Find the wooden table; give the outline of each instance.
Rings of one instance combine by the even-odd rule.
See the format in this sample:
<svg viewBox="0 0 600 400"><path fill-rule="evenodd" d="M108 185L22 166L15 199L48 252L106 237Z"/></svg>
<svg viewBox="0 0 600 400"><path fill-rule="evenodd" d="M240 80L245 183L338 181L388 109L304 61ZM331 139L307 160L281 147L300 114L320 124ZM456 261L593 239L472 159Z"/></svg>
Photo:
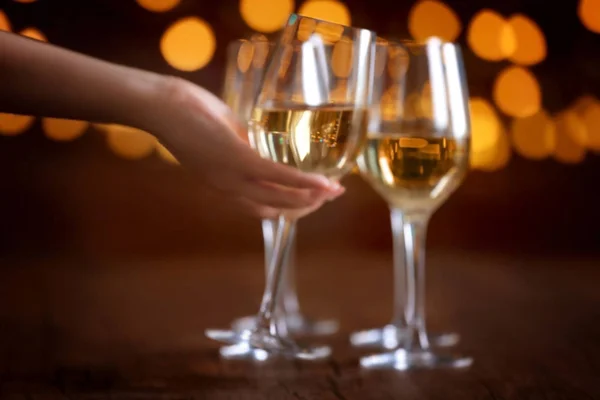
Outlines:
<svg viewBox="0 0 600 400"><path fill-rule="evenodd" d="M99 347L99 352L112 357L62 360L60 356L69 353L68 339L54 340L39 353L46 358L46 373L32 378L10 369L29 345L15 349L14 343L19 338L3 336L13 342L10 354L0 353L3 369L2 399L29 399L322 399L355 400L384 399L600 399L600 269L595 259L548 259L432 251L429 256L428 301L430 330L451 329L461 333L461 342L456 350L474 357L474 366L464 371L440 370L404 372L388 371L369 372L358 369L357 358L364 353L351 348L347 342L348 334L356 329L379 326L387 322L391 312L391 260L388 253L321 253L301 257L299 276L302 302L307 314L327 317L338 316L342 324L342 333L324 341L334 347L334 359L318 364L291 362L262 365L221 361L217 354L218 345L203 338L202 328L224 326L235 316L246 314L256 307L262 286L260 255L216 257L211 259L170 261L167 267L160 267L163 262L118 265L75 273L73 268L64 271L73 278L72 287L83 285L77 279L87 276L91 282L119 283L121 289L106 289L106 298L118 298L118 304L137 315L138 311L122 293L151 293L151 300L139 303L137 307L151 306L148 314L153 322L147 325L128 316L131 326L142 329L112 341L112 346ZM71 356L83 353L81 348L71 348Z"/></svg>

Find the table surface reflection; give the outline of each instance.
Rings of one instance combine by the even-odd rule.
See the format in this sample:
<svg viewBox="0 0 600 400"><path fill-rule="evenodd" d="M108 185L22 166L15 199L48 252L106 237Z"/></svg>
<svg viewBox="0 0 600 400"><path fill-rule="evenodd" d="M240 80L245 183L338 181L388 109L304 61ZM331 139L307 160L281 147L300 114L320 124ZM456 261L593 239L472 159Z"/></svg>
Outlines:
<svg viewBox="0 0 600 400"><path fill-rule="evenodd" d="M0 387L2 398L104 399L551 399L600 399L599 375L600 371L600 270L597 259L551 258L431 251L428 260L428 317L430 330L444 329L459 332L462 338L458 350L475 358L475 364L466 371L441 370L401 372L390 371L366 372L357 367L358 356L369 353L350 348L347 335L354 330L386 324L391 314L391 255L382 253L334 252L311 254L306 250L300 259L298 275L301 299L305 312L311 316L340 317L342 333L321 341L334 346L334 359L324 363L280 362L262 365L220 360L217 354L218 345L202 337L204 327L225 327L233 317L245 315L256 310L263 285L261 254L136 262L100 262L78 265L64 261L25 263L4 270L0 293L7 300L0 307Z"/></svg>

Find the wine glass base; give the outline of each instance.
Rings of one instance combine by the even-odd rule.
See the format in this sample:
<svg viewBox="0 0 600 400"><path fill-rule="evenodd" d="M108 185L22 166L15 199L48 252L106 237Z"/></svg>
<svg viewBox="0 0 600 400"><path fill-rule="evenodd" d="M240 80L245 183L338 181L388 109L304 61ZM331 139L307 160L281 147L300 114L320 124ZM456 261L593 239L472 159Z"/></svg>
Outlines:
<svg viewBox="0 0 600 400"><path fill-rule="evenodd" d="M378 328L356 332L350 335L350 343L355 347L390 349L395 349L402 346L402 341L404 335L403 330L392 325L387 325L382 328ZM456 345L460 339L459 335L455 333L446 333L442 334L432 334L428 335L430 344L435 347L451 347Z"/></svg>
<svg viewBox="0 0 600 400"><path fill-rule="evenodd" d="M259 361L264 361L273 357L278 357L302 360L313 361L322 360L331 356L331 350L328 346L301 347L293 341L289 339L274 336L267 332L260 331L246 330L239 332L232 330L225 330L209 329L205 331L208 338L230 345L220 348L220 356L229 359L249 359Z"/></svg>
<svg viewBox="0 0 600 400"><path fill-rule="evenodd" d="M339 329L339 325L338 321L332 319L318 320L314 320L307 318L300 314L294 314L296 315L287 316L287 326L290 333L295 335L304 336L327 336L335 334ZM247 316L235 320L232 324L233 330L237 331L252 330L255 326L255 316Z"/></svg>
<svg viewBox="0 0 600 400"><path fill-rule="evenodd" d="M391 352L367 356L360 359L360 366L367 369L391 369L403 371L417 369L428 369L441 368L458 369L470 367L473 362L473 358L450 354L445 354L434 352L430 350L410 351L400 349Z"/></svg>

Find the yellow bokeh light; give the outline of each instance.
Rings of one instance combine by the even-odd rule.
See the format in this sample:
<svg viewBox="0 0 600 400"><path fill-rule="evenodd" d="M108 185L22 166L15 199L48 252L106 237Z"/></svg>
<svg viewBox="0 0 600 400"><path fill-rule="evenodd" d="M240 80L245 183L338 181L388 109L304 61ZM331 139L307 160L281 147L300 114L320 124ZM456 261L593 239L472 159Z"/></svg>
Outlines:
<svg viewBox="0 0 600 400"><path fill-rule="evenodd" d="M498 76L494 84L493 93L494 101L501 111L510 116L523 118L530 116L538 112L541 107L541 90L538 82L534 75L528 70L521 67L512 66L503 70Z"/></svg>
<svg viewBox="0 0 600 400"><path fill-rule="evenodd" d="M156 148L158 154L160 158L169 163L175 165L179 165L179 162L167 148L159 142L158 141L156 142L157 146Z"/></svg>
<svg viewBox="0 0 600 400"><path fill-rule="evenodd" d="M5 13L1 10L0 11L0 31L5 31L10 32L11 30L11 25L9 20Z"/></svg>
<svg viewBox="0 0 600 400"><path fill-rule="evenodd" d="M298 12L301 15L342 25L351 26L351 16L349 11L345 4L340 1L332 0L308 0L303 3Z"/></svg>
<svg viewBox="0 0 600 400"><path fill-rule="evenodd" d="M89 123L85 121L72 120L66 119L44 118L42 121L42 125L45 135L49 138L58 141L70 141L82 136L89 125Z"/></svg>
<svg viewBox="0 0 600 400"><path fill-rule="evenodd" d="M587 147L592 150L596 152L600 152L600 103L595 102L590 104L581 112L580 116L583 123L586 129L587 137Z"/></svg>
<svg viewBox="0 0 600 400"><path fill-rule="evenodd" d="M454 42L460 33L461 29L461 23L455 12L448 6L440 1L432 0L421 0L414 5L409 14L408 27L410 33L415 40L419 41L423 41L431 37L438 37L446 41Z"/></svg>
<svg viewBox="0 0 600 400"><path fill-rule="evenodd" d="M486 99L476 97L470 99L469 103L471 122L471 152L470 163L473 168L484 168L488 164L493 163L496 157L496 149L500 141L500 136L502 133L502 128L500 120L492 105Z"/></svg>
<svg viewBox="0 0 600 400"><path fill-rule="evenodd" d="M510 60L517 64L526 65L533 65L541 62L546 58L547 50L546 40L543 32L535 22L529 18L518 13L510 18L509 23L513 30L516 40L516 47L510 55Z"/></svg>
<svg viewBox="0 0 600 400"><path fill-rule="evenodd" d="M511 53L515 51L516 39L511 26L501 15L494 11L485 8L474 16L468 28L467 37L467 42L475 54L483 59L491 61L498 61L508 57Z"/></svg>
<svg viewBox="0 0 600 400"><path fill-rule="evenodd" d="M574 111L568 110L558 114L555 118L556 132L556 145L554 153L554 158L563 163L570 164L575 164L583 161L586 152L585 147L572 138L585 136L585 125L578 115Z"/></svg>
<svg viewBox="0 0 600 400"><path fill-rule="evenodd" d="M524 157L529 159L540 160L549 156L553 153L556 146L556 128L554 122L545 110L540 110L539 112L529 117L514 119L511 128L511 137L513 146L517 152Z"/></svg>
<svg viewBox="0 0 600 400"><path fill-rule="evenodd" d="M155 12L165 12L170 10L176 7L180 2L180 0L136 0L139 5L144 8L150 11Z"/></svg>
<svg viewBox="0 0 600 400"><path fill-rule="evenodd" d="M31 116L22 115L18 115L5 113L0 113L0 134L6 136L14 136L24 132L31 126L35 118Z"/></svg>
<svg viewBox="0 0 600 400"><path fill-rule="evenodd" d="M126 126L110 124L112 125L103 125L99 127L106 133L107 145L115 154L123 158L132 160L144 158L152 154L157 145L157 141L153 136L146 132L141 130Z"/></svg>
<svg viewBox="0 0 600 400"><path fill-rule="evenodd" d="M42 32L35 28L31 27L29 27L20 32L20 35L33 39L44 42L48 42L47 38L46 37Z"/></svg>
<svg viewBox="0 0 600 400"><path fill-rule="evenodd" d="M346 37L342 37L334 46L332 53L331 65L333 73L338 77L343 78L348 78L351 72L353 60L353 44L352 39Z"/></svg>
<svg viewBox="0 0 600 400"><path fill-rule="evenodd" d="M306 41L315 31L317 25L317 21L309 19L301 19L298 27L297 36L298 40L302 41Z"/></svg>
<svg viewBox="0 0 600 400"><path fill-rule="evenodd" d="M512 153L509 139L506 133L502 130L499 131L497 144L494 147L484 152L480 153L477 160L479 164L477 168L483 171L490 172L499 170L505 167L510 161Z"/></svg>
<svg viewBox="0 0 600 400"><path fill-rule="evenodd" d="M210 62L214 54L216 46L216 40L212 29L208 23L201 19L196 17L188 17L175 22L169 27L163 35L161 39L160 46L163 56L170 65L177 69L184 71L194 71L200 69Z"/></svg>
<svg viewBox="0 0 600 400"><path fill-rule="evenodd" d="M293 12L295 5L293 0L240 0L240 12L243 19L249 27L256 31L270 33L277 31L284 26L290 14Z"/></svg>
<svg viewBox="0 0 600 400"><path fill-rule="evenodd" d="M578 15L582 23L585 27L591 31L596 33L600 33L600 0L580 0L578 8Z"/></svg>
<svg viewBox="0 0 600 400"><path fill-rule="evenodd" d="M238 51L237 60L237 67L240 72L245 73L249 68L252 62L254 55L254 46L250 41L243 40Z"/></svg>

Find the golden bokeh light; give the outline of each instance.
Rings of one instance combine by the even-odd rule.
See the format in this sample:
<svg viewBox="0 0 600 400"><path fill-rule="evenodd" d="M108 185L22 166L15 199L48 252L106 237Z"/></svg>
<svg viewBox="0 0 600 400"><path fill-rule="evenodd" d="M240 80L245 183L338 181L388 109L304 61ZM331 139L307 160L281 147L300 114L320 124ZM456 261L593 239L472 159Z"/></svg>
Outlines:
<svg viewBox="0 0 600 400"><path fill-rule="evenodd" d="M497 149L501 140L500 135L503 134L500 120L492 105L486 99L475 97L470 99L469 104L471 121L471 152L470 163L473 168L486 168L486 165L494 164L497 154Z"/></svg>
<svg viewBox="0 0 600 400"><path fill-rule="evenodd" d="M512 27L501 15L494 11L487 9L483 9L474 16L469 25L467 33L467 41L470 47L476 55L483 59L490 61L498 61L507 57L515 51L516 45L516 39Z"/></svg>
<svg viewBox="0 0 600 400"><path fill-rule="evenodd" d="M106 134L107 145L115 154L123 158L133 160L144 158L152 154L156 147L157 141L153 136L146 132L141 130L126 126L112 124L99 126Z"/></svg>
<svg viewBox="0 0 600 400"><path fill-rule="evenodd" d="M290 14L293 12L295 5L293 0L240 0L240 12L243 19L249 27L256 31L270 33L277 31L284 26Z"/></svg>
<svg viewBox="0 0 600 400"><path fill-rule="evenodd" d="M298 14L317 19L330 22L337 24L349 26L351 25L351 15L347 7L343 2L335 0L308 0L303 3L298 12Z"/></svg>
<svg viewBox="0 0 600 400"><path fill-rule="evenodd" d="M591 150L596 152L600 152L600 103L594 102L590 104L581 112L580 117L586 129L587 137L587 147Z"/></svg>
<svg viewBox="0 0 600 400"><path fill-rule="evenodd" d="M515 36L516 42L516 47L510 55L509 59L516 64L527 65L533 65L541 62L546 58L547 52L547 46L544 34L538 25L532 19L520 14L516 14L509 19L509 23Z"/></svg>
<svg viewBox="0 0 600 400"><path fill-rule="evenodd" d="M585 125L578 115L573 110L568 110L562 112L555 116L556 134L556 145L554 153L554 158L559 161L566 164L575 164L584 160L586 152L585 147L572 138L585 136Z"/></svg>
<svg viewBox="0 0 600 400"><path fill-rule="evenodd" d="M528 117L514 119L511 128L511 141L517 153L526 158L536 160L540 160L552 155L556 146L556 128L553 120L545 110L541 110L537 113Z"/></svg>
<svg viewBox="0 0 600 400"><path fill-rule="evenodd" d="M249 41L243 40L238 51L237 60L237 67L240 72L245 73L249 69L253 59L254 55L254 45Z"/></svg>
<svg viewBox="0 0 600 400"><path fill-rule="evenodd" d="M158 141L156 142L157 146L156 148L158 154L160 158L169 163L175 165L179 165L179 162L167 148L159 142Z"/></svg>
<svg viewBox="0 0 600 400"><path fill-rule="evenodd" d="M578 8L578 15L583 25L589 30L596 33L600 33L600 0L580 0Z"/></svg>
<svg viewBox="0 0 600 400"><path fill-rule="evenodd" d="M136 0L139 5L144 8L150 11L155 12L165 12L171 10L180 4L180 0Z"/></svg>
<svg viewBox="0 0 600 400"><path fill-rule="evenodd" d="M348 78L351 72L353 60L353 40L347 37L343 37L335 44L332 52L331 65L334 75L340 78Z"/></svg>
<svg viewBox="0 0 600 400"><path fill-rule="evenodd" d="M324 22L322 21L317 24L315 29L315 33L321 37L325 43L329 43L331 44L335 43L340 40L342 36L344 31L344 27L330 22Z"/></svg>
<svg viewBox="0 0 600 400"><path fill-rule="evenodd" d="M493 93L494 101L501 111L510 116L522 118L530 116L538 112L541 107L541 90L538 82L534 75L528 70L524 68L515 66L511 66L503 70L498 76L494 84Z"/></svg>
<svg viewBox="0 0 600 400"><path fill-rule="evenodd" d="M0 113L0 134L6 136L14 136L24 132L31 126L34 121L34 117L30 116L5 113Z"/></svg>
<svg viewBox="0 0 600 400"><path fill-rule="evenodd" d="M1 10L0 11L0 31L5 31L10 32L11 30L11 25L9 20L5 13Z"/></svg>
<svg viewBox="0 0 600 400"><path fill-rule="evenodd" d="M166 61L174 68L184 71L194 71L202 68L209 63L213 56L216 48L216 41L215 36L211 27L208 23L201 19L196 17L187 17L175 22L166 30L161 39L160 46L162 54Z"/></svg>
<svg viewBox="0 0 600 400"><path fill-rule="evenodd" d="M490 172L499 170L507 166L511 158L512 154L510 143L508 136L503 130L499 131L497 144L495 146L488 150L479 154L477 162L480 164L476 167L483 171Z"/></svg>
<svg viewBox="0 0 600 400"><path fill-rule="evenodd" d="M317 21L309 19L301 19L298 27L297 36L298 40L302 41L306 41L315 31L317 25Z"/></svg>
<svg viewBox="0 0 600 400"><path fill-rule="evenodd" d="M86 121L72 120L66 119L44 118L42 121L42 127L45 135L49 138L58 141L70 141L82 136L90 124Z"/></svg>
<svg viewBox="0 0 600 400"><path fill-rule="evenodd" d="M44 42L48 42L48 41L46 37L41 31L37 29L32 27L29 27L20 32L20 35L33 39Z"/></svg>
<svg viewBox="0 0 600 400"><path fill-rule="evenodd" d="M431 0L421 0L414 5L409 14L408 27L410 33L415 40L419 41L423 41L431 37L438 37L446 41L452 42L456 40L462 28L460 20L454 11L448 6L441 1Z"/></svg>

